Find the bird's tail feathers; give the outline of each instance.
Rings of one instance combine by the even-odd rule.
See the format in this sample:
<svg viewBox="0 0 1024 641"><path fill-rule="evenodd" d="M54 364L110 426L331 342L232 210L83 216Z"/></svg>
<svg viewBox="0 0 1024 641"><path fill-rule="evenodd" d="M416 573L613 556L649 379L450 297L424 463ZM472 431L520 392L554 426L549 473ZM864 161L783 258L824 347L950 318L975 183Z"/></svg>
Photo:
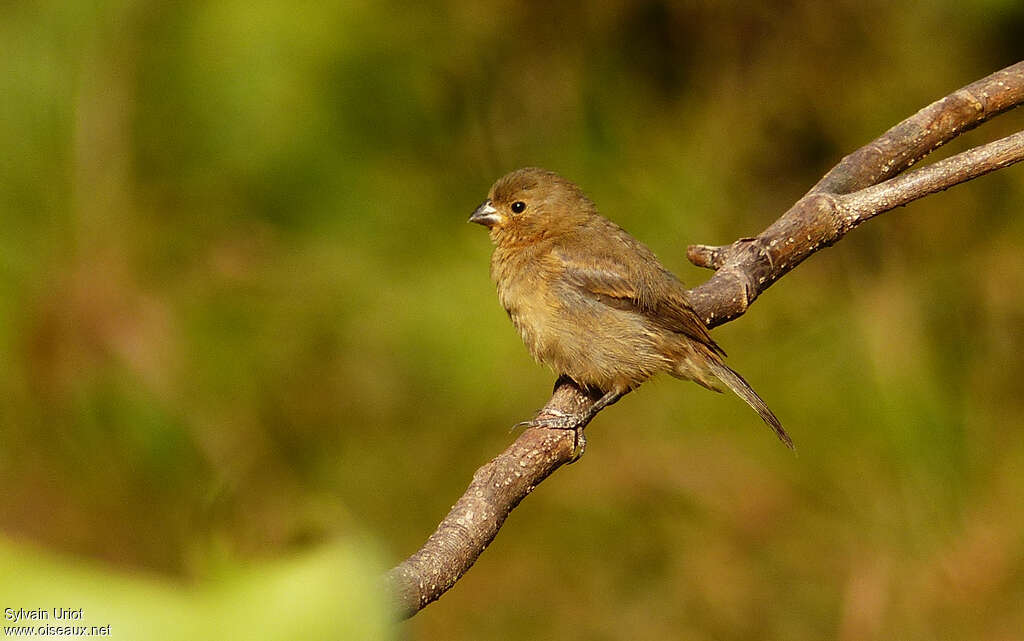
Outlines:
<svg viewBox="0 0 1024 641"><path fill-rule="evenodd" d="M795 450L794 442L784 429L778 419L764 401L752 388L742 376L717 359L711 358L708 363L711 372L735 393L755 410L766 424L771 427L779 439L791 450Z"/></svg>

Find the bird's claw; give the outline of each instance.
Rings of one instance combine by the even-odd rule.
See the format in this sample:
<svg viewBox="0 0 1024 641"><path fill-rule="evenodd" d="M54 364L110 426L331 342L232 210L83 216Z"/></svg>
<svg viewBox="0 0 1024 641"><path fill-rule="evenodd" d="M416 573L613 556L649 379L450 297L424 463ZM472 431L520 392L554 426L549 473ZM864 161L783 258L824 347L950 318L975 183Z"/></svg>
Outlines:
<svg viewBox="0 0 1024 641"><path fill-rule="evenodd" d="M587 422L576 415L567 413L554 409L545 409L541 414L531 420L518 423L517 426L565 430L571 430L574 434L574 448L569 463L574 463L581 457L584 452L586 444L584 429Z"/></svg>

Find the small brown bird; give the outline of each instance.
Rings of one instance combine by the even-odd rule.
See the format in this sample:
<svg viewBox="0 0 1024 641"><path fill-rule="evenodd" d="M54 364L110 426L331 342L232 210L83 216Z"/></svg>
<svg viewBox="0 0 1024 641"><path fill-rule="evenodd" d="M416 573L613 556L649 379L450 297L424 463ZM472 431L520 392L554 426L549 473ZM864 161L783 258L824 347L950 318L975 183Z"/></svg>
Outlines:
<svg viewBox="0 0 1024 641"><path fill-rule="evenodd" d="M725 355L691 307L686 286L660 263L651 250L603 216L575 184L552 172L536 168L523 168L507 174L493 185L488 196L468 220L488 227L494 246L490 270L500 300L533 357L578 384L604 393L584 417L562 416L535 420L532 424L576 430L582 447L582 427L600 411L658 372L665 372L716 391L716 378L747 402L791 450L794 444L774 414L746 381L721 360Z"/></svg>

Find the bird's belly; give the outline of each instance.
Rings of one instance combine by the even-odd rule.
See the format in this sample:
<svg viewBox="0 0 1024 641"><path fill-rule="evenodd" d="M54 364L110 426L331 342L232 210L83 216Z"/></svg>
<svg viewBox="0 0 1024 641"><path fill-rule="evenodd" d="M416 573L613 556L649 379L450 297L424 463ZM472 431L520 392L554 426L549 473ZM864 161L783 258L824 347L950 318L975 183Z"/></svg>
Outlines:
<svg viewBox="0 0 1024 641"><path fill-rule="evenodd" d="M518 298L516 306L506 308L528 349L536 360L550 367L557 373L567 375L578 383L604 389L632 389L657 372L671 370L671 364L658 348L658 340L641 315L610 308L589 298L547 297L542 291Z"/></svg>

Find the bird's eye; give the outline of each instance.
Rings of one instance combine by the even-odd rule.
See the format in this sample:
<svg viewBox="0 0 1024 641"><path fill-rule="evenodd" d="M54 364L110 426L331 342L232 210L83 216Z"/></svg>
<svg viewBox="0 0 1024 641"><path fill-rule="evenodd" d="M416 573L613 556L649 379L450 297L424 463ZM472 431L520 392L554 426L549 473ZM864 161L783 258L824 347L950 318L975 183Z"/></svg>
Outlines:
<svg viewBox="0 0 1024 641"><path fill-rule="evenodd" d="M511 204L511 209L513 213L522 213L526 207L526 203L522 201L516 201Z"/></svg>

